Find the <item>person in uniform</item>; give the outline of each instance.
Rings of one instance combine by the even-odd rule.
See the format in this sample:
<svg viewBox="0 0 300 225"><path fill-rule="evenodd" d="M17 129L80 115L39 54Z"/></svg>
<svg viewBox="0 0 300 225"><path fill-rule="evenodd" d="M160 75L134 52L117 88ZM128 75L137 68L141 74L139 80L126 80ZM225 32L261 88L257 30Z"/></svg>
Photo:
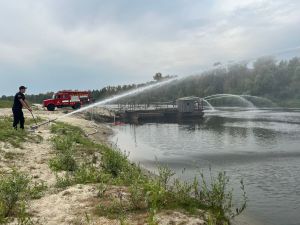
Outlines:
<svg viewBox="0 0 300 225"><path fill-rule="evenodd" d="M24 93L25 93L27 88L24 86L20 86L19 88L19 92L15 94L14 101L12 109L13 115L13 128L17 130L17 127L20 122L20 129L24 129L25 120L24 115L22 109L23 107L27 109L31 112L32 112L32 110L28 103L25 99L25 97Z"/></svg>

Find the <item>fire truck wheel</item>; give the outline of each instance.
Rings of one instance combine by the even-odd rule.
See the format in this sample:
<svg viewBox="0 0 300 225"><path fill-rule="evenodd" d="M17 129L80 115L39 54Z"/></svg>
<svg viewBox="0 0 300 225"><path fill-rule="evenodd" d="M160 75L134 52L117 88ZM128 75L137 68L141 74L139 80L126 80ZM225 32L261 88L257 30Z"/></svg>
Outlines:
<svg viewBox="0 0 300 225"><path fill-rule="evenodd" d="M71 108L76 109L80 109L81 108L81 104L79 103L77 103Z"/></svg>
<svg viewBox="0 0 300 225"><path fill-rule="evenodd" d="M55 105L54 104L50 104L47 106L47 110L50 111L54 111L55 109Z"/></svg>

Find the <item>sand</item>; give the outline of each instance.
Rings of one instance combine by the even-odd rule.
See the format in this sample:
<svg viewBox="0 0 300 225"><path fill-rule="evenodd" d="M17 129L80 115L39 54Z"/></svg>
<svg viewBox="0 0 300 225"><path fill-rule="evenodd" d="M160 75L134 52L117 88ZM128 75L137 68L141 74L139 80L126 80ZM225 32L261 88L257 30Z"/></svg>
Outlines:
<svg viewBox="0 0 300 225"><path fill-rule="evenodd" d="M99 217L93 213L99 201L97 186L93 184L85 185L75 185L63 190L58 189L54 187L56 180L56 174L49 169L49 159L53 157L54 151L49 139L53 136L49 131L50 125L45 125L36 130L35 134L42 136L42 141L37 143L29 142L24 143L22 149L15 148L6 143L0 143L0 170L4 171L9 170L14 167L30 175L33 181L44 182L48 187L46 193L41 199L33 200L29 201L29 212L32 216L33 220L44 225L68 225L72 224L76 225L93 224L97 225L100 224L106 225L121 224L116 220L111 220L103 217ZM80 126L91 139L99 143L108 143L108 137L112 134L112 130L105 124L99 124L85 120L83 114L63 118L59 120L73 125ZM201 218L189 217L179 212L170 211L172 212L163 212L158 214L157 218L160 225L177 224L198 225L205 224ZM42 109L36 109L34 112L35 115L47 120L51 120L65 114L63 110L59 110L54 112L49 112ZM139 218L145 218L145 214L139 216L131 217L129 224L144 224ZM114 187L110 186L108 193L111 195L117 195L123 187ZM0 109L0 117L5 116L11 116L11 109ZM8 152L13 152L13 157L8 159L3 156ZM31 114L25 110L25 118L31 118Z"/></svg>

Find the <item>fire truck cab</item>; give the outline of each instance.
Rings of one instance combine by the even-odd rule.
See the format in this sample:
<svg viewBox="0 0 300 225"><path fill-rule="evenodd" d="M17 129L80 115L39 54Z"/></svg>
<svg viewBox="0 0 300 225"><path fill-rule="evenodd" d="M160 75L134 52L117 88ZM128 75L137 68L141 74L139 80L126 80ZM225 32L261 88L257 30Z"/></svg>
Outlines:
<svg viewBox="0 0 300 225"><path fill-rule="evenodd" d="M48 111L54 111L56 107L57 108L68 107L72 107L73 109L77 109L81 108L82 105L92 103L92 99L91 92L89 91L79 91L63 90L65 91L60 91L54 94L52 98L53 99L47 99L43 101L43 107L46 107Z"/></svg>

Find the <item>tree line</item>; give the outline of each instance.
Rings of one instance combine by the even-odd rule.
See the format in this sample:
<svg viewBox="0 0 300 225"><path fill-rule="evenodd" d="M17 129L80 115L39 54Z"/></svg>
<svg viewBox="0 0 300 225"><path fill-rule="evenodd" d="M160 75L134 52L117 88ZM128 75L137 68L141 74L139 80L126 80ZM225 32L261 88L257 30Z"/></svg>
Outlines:
<svg viewBox="0 0 300 225"><path fill-rule="evenodd" d="M122 102L141 103L162 102L173 101L180 97L191 96L205 97L210 95L228 93L226 94L249 95L258 96L267 98L282 106L300 106L300 58L296 57L289 60L276 61L273 57L266 57L264 58L260 58L250 65L246 63L242 64L237 64L224 67L218 65L215 69L205 72L199 75L191 76L171 83L163 88L159 88L122 100Z"/></svg>
<svg viewBox="0 0 300 225"><path fill-rule="evenodd" d="M97 101L116 95L122 93L138 88L153 84L153 83L174 77L170 75L163 76L161 73L157 72L153 77L153 81L145 82L147 83L133 84L126 85L108 86L98 90L91 90L91 93L94 100ZM46 92L48 93L44 93L36 94L26 95L26 98L29 102L34 103L40 103L40 104L46 99L52 98L54 92ZM2 100L9 101L13 101L14 97L15 96L7 96L3 95L0 99Z"/></svg>
<svg viewBox="0 0 300 225"><path fill-rule="evenodd" d="M35 94L26 95L26 98L29 102L34 103L42 103L43 101L43 100L47 99L52 98L52 97L54 93L55 92L49 92L45 93ZM3 95L0 99L3 100L12 102L14 100L14 96L9 96Z"/></svg>
<svg viewBox="0 0 300 225"><path fill-rule="evenodd" d="M180 97L191 96L195 96L204 97L209 95L226 93L230 94L247 95L251 95L265 97L281 105L292 106L300 106L300 58L296 57L289 60L276 61L273 57L267 57L265 58L260 58L250 65L246 63L235 64L228 66L216 65L215 69L196 75L174 81L162 88L159 87L139 94L139 95L119 100L118 102L124 103L149 104L155 102L160 102L173 101ZM164 79L171 78L172 76L164 76L160 73L156 73L153 78L155 80L146 83L114 86L110 86L97 90L92 90L92 96L96 101L134 89L145 86ZM47 98L51 98L53 91L48 93L35 95L28 95L27 99L34 103L40 103ZM14 96L1 96L5 100L12 100Z"/></svg>
<svg viewBox="0 0 300 225"><path fill-rule="evenodd" d="M155 83L155 81L149 81L149 82L138 84L121 85L113 86L108 86L98 90L91 90L91 92L92 96L95 101L101 100L109 97L115 95L138 88ZM35 94L26 95L26 98L29 102L34 103L41 103L44 101L43 100L52 98L54 94L54 92L49 92L45 93ZM8 96L4 95L0 97L0 100L8 101L12 102L14 98L14 96ZM165 77L163 77L159 76L158 78L154 77L156 81L163 79L165 79Z"/></svg>

